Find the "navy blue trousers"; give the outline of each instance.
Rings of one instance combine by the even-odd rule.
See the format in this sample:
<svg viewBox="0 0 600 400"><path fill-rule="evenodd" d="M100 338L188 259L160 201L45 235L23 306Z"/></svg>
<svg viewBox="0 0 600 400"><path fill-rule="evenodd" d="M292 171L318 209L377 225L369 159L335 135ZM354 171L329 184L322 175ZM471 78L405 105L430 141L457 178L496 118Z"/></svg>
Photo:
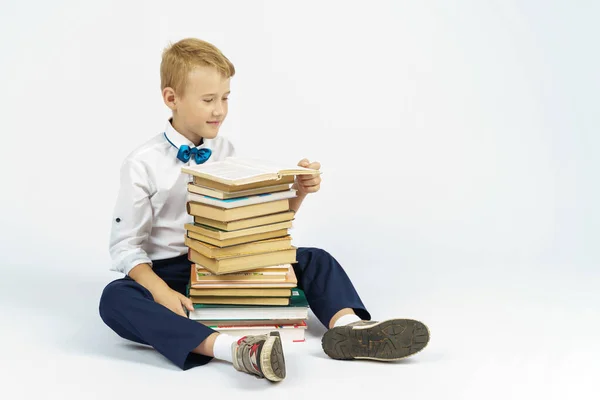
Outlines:
<svg viewBox="0 0 600 400"><path fill-rule="evenodd" d="M208 363L213 358L190 352L215 331L197 322L181 316L155 302L150 292L128 276L109 283L103 291L99 306L99 312L103 321L120 336L126 339L151 346L176 365L184 370ZM327 327L333 315L343 308L352 308L361 319L370 320L371 316L363 304L346 273L337 261L326 251L315 248L297 248L297 262L293 266L298 279L298 287L304 291L312 311L322 324ZM185 254L175 258L153 261L153 270L160 277L174 290L184 294L190 277L190 262Z"/></svg>

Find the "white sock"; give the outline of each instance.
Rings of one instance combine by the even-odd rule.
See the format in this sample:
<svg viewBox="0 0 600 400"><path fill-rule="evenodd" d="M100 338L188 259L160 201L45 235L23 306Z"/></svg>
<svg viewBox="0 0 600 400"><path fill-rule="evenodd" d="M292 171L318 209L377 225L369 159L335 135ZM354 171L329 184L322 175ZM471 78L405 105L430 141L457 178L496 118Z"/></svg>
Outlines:
<svg viewBox="0 0 600 400"><path fill-rule="evenodd" d="M240 338L221 333L216 337L213 348L214 357L221 360L226 361L233 363L232 352L232 344Z"/></svg>
<svg viewBox="0 0 600 400"><path fill-rule="evenodd" d="M351 323L356 322L361 320L357 315L352 313L353 314L348 314L344 315L337 319L338 320L334 323L334 327L342 326L347 325Z"/></svg>

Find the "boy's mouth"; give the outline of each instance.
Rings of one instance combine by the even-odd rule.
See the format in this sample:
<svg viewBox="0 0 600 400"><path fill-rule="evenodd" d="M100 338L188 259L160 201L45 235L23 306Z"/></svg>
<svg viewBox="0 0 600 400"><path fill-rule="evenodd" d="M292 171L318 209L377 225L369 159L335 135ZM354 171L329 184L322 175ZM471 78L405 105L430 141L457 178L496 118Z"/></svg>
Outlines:
<svg viewBox="0 0 600 400"><path fill-rule="evenodd" d="M212 125L216 125L220 124L221 121L208 121L207 123Z"/></svg>

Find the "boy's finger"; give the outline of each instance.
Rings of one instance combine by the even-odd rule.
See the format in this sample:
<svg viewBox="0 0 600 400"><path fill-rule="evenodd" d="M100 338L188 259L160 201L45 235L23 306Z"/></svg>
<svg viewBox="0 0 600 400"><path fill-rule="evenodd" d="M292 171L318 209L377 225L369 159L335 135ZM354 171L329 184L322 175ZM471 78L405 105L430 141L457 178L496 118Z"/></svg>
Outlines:
<svg viewBox="0 0 600 400"><path fill-rule="evenodd" d="M320 183L321 181L321 179L312 177L312 178L307 179L303 179L299 182L304 186L313 186Z"/></svg>
<svg viewBox="0 0 600 400"><path fill-rule="evenodd" d="M320 175L303 174L305 175L300 175L299 178L300 180L305 181L315 179L321 179Z"/></svg>
<svg viewBox="0 0 600 400"><path fill-rule="evenodd" d="M311 175L299 175L298 178L299 181L302 182L312 179L313 179L313 176Z"/></svg>
<svg viewBox="0 0 600 400"><path fill-rule="evenodd" d="M312 180L310 181L305 181L301 182L301 186L303 187L307 187L314 186L315 184Z"/></svg>
<svg viewBox="0 0 600 400"><path fill-rule="evenodd" d="M317 185L318 186L305 187L303 188L303 192L306 193L314 193L318 191L320 187Z"/></svg>
<svg viewBox="0 0 600 400"><path fill-rule="evenodd" d="M181 304L180 302L179 307L177 307L177 314L178 314L182 316L187 317L186 310L185 311L186 305L182 303Z"/></svg>
<svg viewBox="0 0 600 400"><path fill-rule="evenodd" d="M313 169L315 170L319 170L321 168L321 164L320 163L315 161L315 162L310 163L307 168Z"/></svg>
<svg viewBox="0 0 600 400"><path fill-rule="evenodd" d="M183 308L181 304L179 306L173 307L175 308L174 312L179 315L184 316L186 316Z"/></svg>
<svg viewBox="0 0 600 400"><path fill-rule="evenodd" d="M306 167L311 164L310 163L308 159L305 158L300 161L299 160L298 166L305 167Z"/></svg>
<svg viewBox="0 0 600 400"><path fill-rule="evenodd" d="M191 300L187 297L181 294L179 294L179 297L182 305L186 308L191 311L193 311L193 304Z"/></svg>

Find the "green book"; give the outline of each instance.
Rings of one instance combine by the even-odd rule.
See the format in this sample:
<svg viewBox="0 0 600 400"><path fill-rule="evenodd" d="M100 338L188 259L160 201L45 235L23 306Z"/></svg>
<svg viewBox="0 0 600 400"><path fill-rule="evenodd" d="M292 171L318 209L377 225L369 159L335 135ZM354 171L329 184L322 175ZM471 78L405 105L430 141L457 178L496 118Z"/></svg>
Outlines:
<svg viewBox="0 0 600 400"><path fill-rule="evenodd" d="M286 306L276 305L278 306L268 305L231 305L209 304L194 304L194 309L209 308L258 308L287 307L285 308L294 307L309 307L308 302L304 293L301 289L297 288L291 289L290 304Z"/></svg>

